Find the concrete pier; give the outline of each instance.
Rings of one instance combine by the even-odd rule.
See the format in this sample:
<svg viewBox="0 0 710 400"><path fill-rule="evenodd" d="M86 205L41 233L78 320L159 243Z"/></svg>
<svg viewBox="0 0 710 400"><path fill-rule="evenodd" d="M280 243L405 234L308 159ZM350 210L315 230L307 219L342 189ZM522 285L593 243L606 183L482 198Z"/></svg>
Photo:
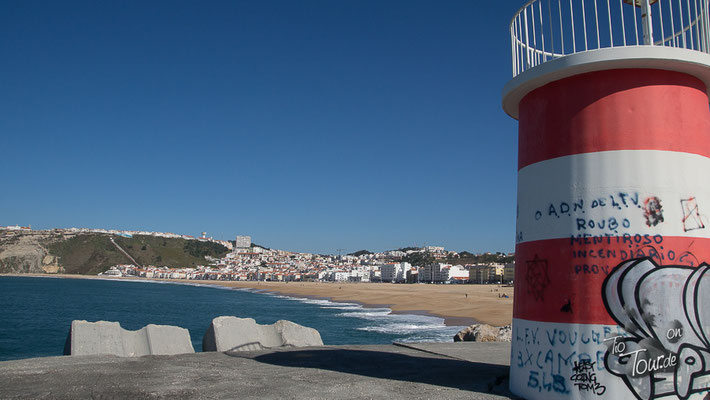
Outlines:
<svg viewBox="0 0 710 400"><path fill-rule="evenodd" d="M50 357L0 362L0 398L66 399L85 398L181 398L191 399L236 398L343 399L366 398L415 399L502 399L513 398L508 389L510 343L459 342L455 343L403 344L355 346L332 346L239 352L215 352L129 358L106 356Z"/></svg>

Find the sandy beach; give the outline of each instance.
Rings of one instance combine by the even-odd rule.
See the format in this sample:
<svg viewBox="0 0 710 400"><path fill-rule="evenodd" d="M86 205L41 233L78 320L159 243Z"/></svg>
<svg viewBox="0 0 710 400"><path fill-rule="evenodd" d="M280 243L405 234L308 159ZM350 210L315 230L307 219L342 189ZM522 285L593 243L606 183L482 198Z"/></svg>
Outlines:
<svg viewBox="0 0 710 400"><path fill-rule="evenodd" d="M335 301L360 303L366 306L386 306L399 313L422 313L444 317L446 325L466 325L478 322L499 326L512 323L513 288L496 285L452 285L367 283L305 282L223 282L211 281L205 282L231 287L262 289L293 296L326 298ZM509 298L500 298L501 294L507 294Z"/></svg>
<svg viewBox="0 0 710 400"><path fill-rule="evenodd" d="M355 302L368 306L385 306L391 308L393 312L434 315L444 318L447 325L467 325L478 322L499 326L512 323L513 288L494 285L463 284L459 285L429 284L352 283L324 282L289 282L225 281L169 280L178 283L191 283L217 285L228 287L258 289L298 297L313 297L342 302ZM97 276L60 274L47 275L36 274L15 274L11 276L32 276L89 279L103 279ZM117 278L121 279L144 279L142 278ZM499 297L504 294L509 298Z"/></svg>

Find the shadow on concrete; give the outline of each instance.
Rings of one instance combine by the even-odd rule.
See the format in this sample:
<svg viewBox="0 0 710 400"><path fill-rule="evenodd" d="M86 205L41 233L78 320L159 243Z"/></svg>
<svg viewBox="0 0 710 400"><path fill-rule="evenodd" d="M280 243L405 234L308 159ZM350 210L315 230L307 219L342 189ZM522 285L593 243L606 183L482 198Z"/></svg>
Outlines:
<svg viewBox="0 0 710 400"><path fill-rule="evenodd" d="M510 395L508 388L508 366L463 361L446 357L414 356L400 353L342 349L326 349L322 350L311 350L275 352L254 357L255 361L279 366L320 369L375 378L434 385L484 393L493 393L501 395ZM239 353L225 353L238 358Z"/></svg>

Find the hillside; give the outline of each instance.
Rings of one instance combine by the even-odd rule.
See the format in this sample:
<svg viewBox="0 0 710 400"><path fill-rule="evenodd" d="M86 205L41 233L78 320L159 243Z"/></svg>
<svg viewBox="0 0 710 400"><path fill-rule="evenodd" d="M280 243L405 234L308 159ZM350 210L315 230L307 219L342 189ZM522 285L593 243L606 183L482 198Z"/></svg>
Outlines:
<svg viewBox="0 0 710 400"><path fill-rule="evenodd" d="M206 264L205 256L223 257L229 249L216 243L176 238L165 238L150 236L135 236L130 238L93 233L63 233L55 231L40 231L18 232L7 231L0 233L0 273L47 273L96 274L106 270L113 265L133 263L111 242L111 238L141 265L171 266L176 267L192 267Z"/></svg>
<svg viewBox="0 0 710 400"><path fill-rule="evenodd" d="M362 255L367 255L372 254L374 253L364 249L351 253L346 254L349 256L353 256L358 257Z"/></svg>
<svg viewBox="0 0 710 400"><path fill-rule="evenodd" d="M472 254L464 250L463 252L459 253L459 257L447 257L446 262L457 265L474 264L502 263L503 264L514 262L514 255L507 255L503 253Z"/></svg>

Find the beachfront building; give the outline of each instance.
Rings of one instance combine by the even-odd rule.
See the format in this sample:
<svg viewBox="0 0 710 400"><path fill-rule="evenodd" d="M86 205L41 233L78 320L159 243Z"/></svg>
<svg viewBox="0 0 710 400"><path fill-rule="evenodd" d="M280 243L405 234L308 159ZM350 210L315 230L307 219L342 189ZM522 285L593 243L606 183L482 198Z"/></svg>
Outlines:
<svg viewBox="0 0 710 400"><path fill-rule="evenodd" d="M370 274L369 281L372 282L382 282L381 275L381 269L378 267L380 266L376 266L371 268L369 272Z"/></svg>
<svg viewBox="0 0 710 400"><path fill-rule="evenodd" d="M499 282L503 279L504 271L504 264L478 264L470 266L469 270L469 283L495 283Z"/></svg>
<svg viewBox="0 0 710 400"><path fill-rule="evenodd" d="M349 281L354 282L370 282L371 271L369 267L360 267L358 268L353 268L350 273Z"/></svg>
<svg viewBox="0 0 710 400"><path fill-rule="evenodd" d="M448 269L448 277L447 281L450 283L467 283L470 277L469 271L464 266L458 265L451 265Z"/></svg>
<svg viewBox="0 0 710 400"><path fill-rule="evenodd" d="M514 281L515 269L515 263L508 263L504 265L503 282L505 283L509 283Z"/></svg>
<svg viewBox="0 0 710 400"><path fill-rule="evenodd" d="M406 272L406 283L415 283L419 282L419 268L415 267L413 267L413 268Z"/></svg>
<svg viewBox="0 0 710 400"><path fill-rule="evenodd" d="M350 279L350 272L342 271L337 271L333 273L333 280L338 282L342 282L349 281Z"/></svg>
<svg viewBox="0 0 710 400"><path fill-rule="evenodd" d="M410 263L406 262L402 262L400 263L389 263L385 264L380 267L382 280L384 282L392 282L397 283L406 281L406 274L412 267Z"/></svg>
<svg viewBox="0 0 710 400"><path fill-rule="evenodd" d="M497 280L499 280L503 277L505 268L505 264L497 263L491 263L490 266L494 268L494 273L497 278L500 278Z"/></svg>
<svg viewBox="0 0 710 400"><path fill-rule="evenodd" d="M490 271L487 265L483 264L478 264L469 266L469 283L483 283L487 282L490 276Z"/></svg>
<svg viewBox="0 0 710 400"><path fill-rule="evenodd" d="M450 265L441 263L432 263L419 268L419 282L438 283L444 282L448 281Z"/></svg>

